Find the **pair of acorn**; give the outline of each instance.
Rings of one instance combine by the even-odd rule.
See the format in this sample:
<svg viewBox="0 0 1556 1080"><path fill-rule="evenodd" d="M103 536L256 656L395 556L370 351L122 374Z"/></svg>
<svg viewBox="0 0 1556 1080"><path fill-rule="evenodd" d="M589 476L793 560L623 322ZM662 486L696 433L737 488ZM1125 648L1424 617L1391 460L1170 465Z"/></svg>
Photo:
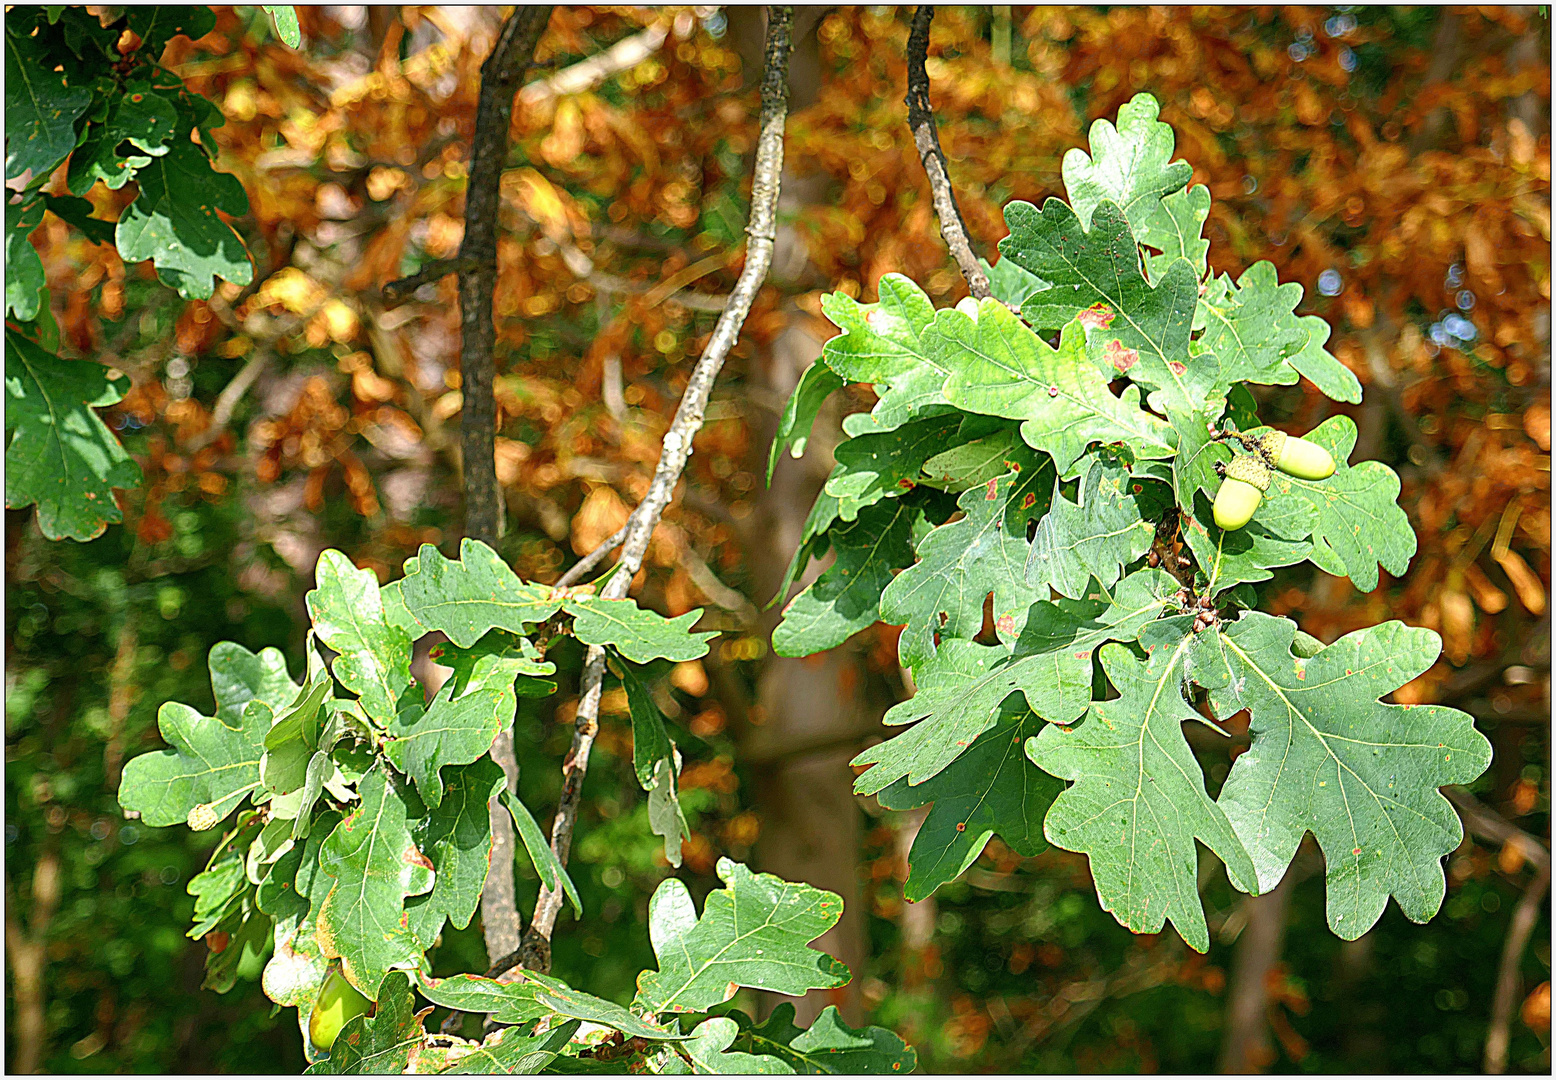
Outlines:
<svg viewBox="0 0 1556 1080"><path fill-rule="evenodd" d="M1274 468L1290 476L1311 481L1324 480L1335 472L1335 462L1329 452L1318 444L1275 430L1258 439L1233 435L1256 455L1235 455L1222 469L1223 480L1214 500L1213 515L1216 525L1223 530L1234 530L1246 525L1257 509L1270 482L1270 469Z"/></svg>

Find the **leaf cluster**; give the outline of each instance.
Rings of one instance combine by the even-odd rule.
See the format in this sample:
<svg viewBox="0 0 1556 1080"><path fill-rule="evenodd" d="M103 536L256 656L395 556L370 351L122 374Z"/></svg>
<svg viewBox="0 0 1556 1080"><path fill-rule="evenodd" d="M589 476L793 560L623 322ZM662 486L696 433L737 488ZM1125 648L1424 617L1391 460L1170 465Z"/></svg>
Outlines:
<svg viewBox="0 0 1556 1080"><path fill-rule="evenodd" d="M21 8L5 21L6 181L21 188L6 204L6 317L19 327L5 331L7 507L37 505L39 525L50 539L89 540L122 519L112 489L136 486L141 472L93 409L116 404L128 390L128 380L115 371L58 356L59 330L51 311L43 264L29 238L52 212L95 243L112 243L126 264L151 260L159 278L186 299L210 298L217 278L247 286L254 274L248 250L226 219L248 213L249 201L237 177L215 169L212 129L224 122L220 110L158 62L168 41L176 34L198 39L215 27L215 15L205 7L105 9L101 16L82 7ZM97 217L87 195L99 182L114 192L133 182L136 195L114 223ZM44 190L63 165L65 195Z"/></svg>
<svg viewBox="0 0 1556 1080"><path fill-rule="evenodd" d="M995 832L1021 853L1048 843L1089 854L1100 902L1134 931L1157 932L1167 919L1201 952L1209 941L1197 887L1197 841L1220 857L1237 889L1257 894L1278 884L1306 831L1316 835L1328 863L1331 927L1349 940L1374 924L1391 894L1416 922L1435 913L1445 888L1438 860L1460 841L1460 825L1436 787L1473 780L1489 763L1489 746L1464 713L1380 702L1434 663L1441 648L1434 632L1386 622L1322 647L1287 621L1249 610L1250 585L1304 559L1371 592L1382 569L1400 575L1416 549L1393 471L1378 462L1349 463L1357 429L1340 415L1309 433L1340 465L1322 482L1278 476L1248 528L1222 532L1209 514L1231 437L1262 435L1247 385L1309 381L1332 399L1360 401L1356 378L1323 348L1328 326L1295 312L1303 291L1260 262L1236 279L1210 271L1202 231L1211 197L1180 160L1154 99L1143 93L1091 129L1091 153L1073 149L1062 164L1069 201L1011 202L992 297L939 310L911 280L888 274L873 305L834 293L822 306L840 329L795 391L773 451L798 452L828 392L846 383L869 383L878 399L870 413L851 416L789 576L831 548L836 560L787 605L773 641L780 654L802 655L833 646L877 620L903 625L898 649L917 694L886 714L888 725L916 725L859 755L857 789L899 809L935 803L910 857L909 898L920 898L967 867ZM1180 727L1250 710L1252 744L1214 798Z"/></svg>
<svg viewBox="0 0 1556 1080"><path fill-rule="evenodd" d="M685 822L675 793L680 757L636 664L701 657L711 634L690 631L701 610L671 620L624 601L524 582L486 545L466 539L455 561L426 544L387 587L333 549L321 554L306 602L311 620L303 682L295 683L279 650L253 653L229 641L210 650L214 716L173 701L161 706L158 726L169 747L129 761L120 787L120 805L152 827L183 823L200 832L232 820L206 867L188 886L196 901L191 936L221 943L208 957L206 986L224 992L240 978L260 978L272 1001L295 1008L304 1033L321 984L333 965L378 1007L375 1015L349 1026L314 1071L384 1071L541 1062L526 1055L576 1056L592 1045L555 1035L570 1020L639 1041L634 1052L683 1071L736 1071L751 1044L767 1071L787 1072L808 1054L855 1065L912 1055L884 1031L852 1032L833 1018L822 1029L753 1033L750 1019L720 1017L685 1033L654 1019L661 1014L708 1013L742 985L794 994L847 982L847 968L807 945L838 921L842 903L836 895L720 863L728 888L711 895L700 917L681 881L667 878L654 897L649 926L661 968L643 974L632 1010L574 991L558 980L531 972L511 984L472 975L432 981L426 955L447 925L463 930L474 916L492 857L491 804L504 806L543 882L566 893L581 918L579 894L536 822L488 753L498 733L514 720L518 697L554 693L546 648L563 635L606 648L625 684L633 719L634 765L668 858L678 866ZM412 976L430 1001L540 1030L521 1036L508 1031L481 1044L435 1043L409 1004ZM416 681L410 663L415 641L434 632L448 639L436 658L453 672L434 693Z"/></svg>

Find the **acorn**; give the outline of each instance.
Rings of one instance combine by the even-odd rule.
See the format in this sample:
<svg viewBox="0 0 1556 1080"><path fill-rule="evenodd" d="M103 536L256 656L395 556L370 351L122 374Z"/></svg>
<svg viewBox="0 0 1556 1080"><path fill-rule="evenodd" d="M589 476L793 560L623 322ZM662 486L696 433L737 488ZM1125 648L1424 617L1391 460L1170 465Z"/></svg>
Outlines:
<svg viewBox="0 0 1556 1080"><path fill-rule="evenodd" d="M347 980L339 966L335 964L324 979L309 1021L309 1039L320 1052L328 1052L345 1024L353 1017L369 1012L375 1004L362 994Z"/></svg>
<svg viewBox="0 0 1556 1080"><path fill-rule="evenodd" d="M1284 432L1275 430L1264 435L1260 442L1260 451L1269 465L1290 476L1311 481L1319 481L1327 478L1335 472L1336 466L1333 457L1322 446L1299 437L1289 436Z"/></svg>
<svg viewBox="0 0 1556 1080"><path fill-rule="evenodd" d="M1213 515L1216 525L1223 530L1233 530L1245 526L1257 509L1270 482L1269 470L1262 461L1249 456L1235 455L1226 467L1224 478L1214 501Z"/></svg>

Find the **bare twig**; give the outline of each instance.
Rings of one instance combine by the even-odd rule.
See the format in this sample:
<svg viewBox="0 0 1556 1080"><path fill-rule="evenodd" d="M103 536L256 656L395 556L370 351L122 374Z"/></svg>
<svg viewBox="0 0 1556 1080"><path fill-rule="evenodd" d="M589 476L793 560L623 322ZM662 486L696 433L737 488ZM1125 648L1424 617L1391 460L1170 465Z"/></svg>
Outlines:
<svg viewBox="0 0 1556 1080"><path fill-rule="evenodd" d="M602 52L572 65L545 79L534 81L524 86L519 97L522 104L533 107L552 98L575 94L590 89L616 74L631 69L658 50L668 35L668 28L665 22L657 22L644 30L618 42Z"/></svg>
<svg viewBox="0 0 1556 1080"><path fill-rule="evenodd" d="M1500 1074L1506 1071L1511 1018L1518 1004L1522 985L1520 969L1524 951L1536 923L1551 880L1551 866L1548 860L1538 865L1534 876L1524 891L1510 922L1499 967L1484 1058L1484 1070L1490 1074Z"/></svg>
<svg viewBox="0 0 1556 1080"><path fill-rule="evenodd" d="M14 1073L32 1073L40 1070L47 1037L45 1006L45 981L47 933L60 896L60 863L58 853L50 849L43 854L34 871L32 887L32 906L25 930L21 921L21 906L12 895L11 882L7 878L5 919L6 957L12 972L12 985L15 1008L14 1034L8 1041L16 1048L10 1069Z"/></svg>
<svg viewBox="0 0 1556 1080"><path fill-rule="evenodd" d="M705 349L693 371L671 427L664 438L660 459L647 495L629 518L621 561L623 568L604 586L603 596L623 598L647 551L651 535L671 497L691 452L692 439L701 426L709 395L771 265L783 155L783 134L788 102L788 71L793 7L773 5L767 8L767 34L761 96L760 130L754 170L745 265ZM550 839L554 853L566 863L590 751L598 727L597 720L606 658L602 648L591 647L586 659L572 747L563 765L564 783ZM562 902L561 892L542 888L524 942L503 964L531 966L549 965L550 940Z"/></svg>
<svg viewBox="0 0 1556 1080"><path fill-rule="evenodd" d="M496 428L493 297L497 271L497 236L501 174L507 158L509 128L515 95L552 12L551 6L517 7L502 28L491 54L483 64L465 205L465 231L458 257L461 318L461 371L462 375L461 456L465 498L465 535L494 546L501 528L501 494L495 471ZM521 942L521 925L512 870L515 850L512 820L495 797L488 806L494 839L493 855L482 894L483 933L489 957L505 955ZM517 775L510 734L506 743L500 737L493 749L510 789L516 789Z"/></svg>
<svg viewBox="0 0 1556 1080"><path fill-rule="evenodd" d="M618 547L625 541L628 527L624 525L573 566L560 577L553 587L560 588L571 586L581 579L596 566L613 550Z"/></svg>
<svg viewBox="0 0 1556 1080"><path fill-rule="evenodd" d="M924 3L915 12L907 47L908 89L905 101L908 109L908 123L930 183L933 203L945 242L968 284L971 297L981 299L991 295L990 282L973 253L966 228L952 189L946 158L940 144L929 96L929 79L926 68L930 24L934 14L934 7Z"/></svg>
<svg viewBox="0 0 1556 1080"><path fill-rule="evenodd" d="M236 408L270 362L271 355L267 347L257 346L254 353L220 393L214 406L210 424L205 430L191 440L190 449L196 452L216 440L226 429Z"/></svg>
<svg viewBox="0 0 1556 1080"><path fill-rule="evenodd" d="M437 281L449 274L458 274L475 268L469 259L458 257L450 259L440 259L429 262L416 274L390 282L383 287L382 297L385 308L392 308L406 301L421 286Z"/></svg>
<svg viewBox="0 0 1556 1080"><path fill-rule="evenodd" d="M1520 967L1526 946L1534 928L1551 879L1551 855L1545 844L1511 823L1462 788L1448 787L1442 791L1457 807L1468 831L1482 840L1504 847L1512 847L1535 868L1535 874L1525 889L1510 921L1499 966L1484 1057L1484 1070L1490 1074L1500 1074L1506 1071L1511 1019L1518 1004L1521 987Z"/></svg>

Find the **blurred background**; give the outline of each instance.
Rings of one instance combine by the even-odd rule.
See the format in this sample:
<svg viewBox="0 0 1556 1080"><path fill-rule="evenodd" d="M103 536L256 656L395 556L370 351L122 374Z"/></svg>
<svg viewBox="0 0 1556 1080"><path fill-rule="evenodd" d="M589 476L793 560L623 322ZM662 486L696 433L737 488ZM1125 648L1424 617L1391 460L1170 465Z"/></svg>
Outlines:
<svg viewBox="0 0 1556 1080"><path fill-rule="evenodd" d="M904 904L905 857L919 818L853 797L847 764L906 690L884 625L809 661L771 656L769 608L845 414L872 404L862 387L834 397L803 461L783 460L769 489L762 476L778 410L831 331L818 302L831 289L869 300L884 272L910 274L943 306L966 293L940 239L903 104L909 7L799 8L776 266L715 393L680 496L655 537L638 595L669 615L705 606L702 628L725 631L707 659L667 669L692 838L681 874L701 897L721 853L844 894L845 920L821 942L856 971L837 1004L903 1034L933 1072L1142 1071L1479 1072L1499 1037L1508 1071L1550 1071L1550 27L1547 7L939 8L927 68L952 178L979 255L993 257L1006 201L1061 195L1060 156L1138 91L1153 92L1212 203L1210 262L1219 273L1269 258L1334 330L1328 346L1365 384L1364 404L1340 407L1303 386L1260 388L1262 416L1303 430L1342 410L1361 428L1357 454L1396 468L1420 548L1408 575L1367 594L1307 566L1276 573L1262 602L1324 640L1393 617L1441 632L1443 660L1396 696L1471 711L1496 757L1465 803L1477 825L1447 862L1448 898L1429 926L1409 924L1393 905L1372 932L1345 944L1325 928L1322 863L1311 849L1278 891L1256 902L1209 885L1210 954L1195 955L1172 933L1132 936L1097 906L1084 857L1054 850L1025 860L999 844L930 901ZM388 580L423 541L451 548L460 534L458 312L452 277L387 310L379 288L457 250L479 72L502 16L495 7L301 7L302 50L276 42L259 7L220 8L214 33L171 42L162 61L222 108L221 162L248 190L252 213L234 222L256 258L255 285L191 303L50 215L37 233L65 352L129 372L135 389L107 415L146 476L120 499L126 522L87 544L43 540L29 510L6 512L6 1053L12 1071L299 1071L296 1024L246 981L224 995L201 990L204 944L184 938L194 900L184 890L217 837L124 821L114 799L124 760L160 744L154 716L165 699L211 704L204 656L218 640L284 648L298 665L314 560L333 545ZM525 576L547 581L617 528L644 492L681 388L741 263L762 26L759 8L557 8L514 114L497 287L499 468L508 514L502 554ZM593 919L559 927L554 971L582 989L624 1001L650 953L646 898L667 869L632 774L625 700L609 695L571 867ZM563 649L556 699L523 699L515 731L525 800L550 815L582 658ZM478 925L446 935L434 959L440 974L485 965ZM97 186L97 216L113 220L134 193ZM1216 783L1231 761L1220 742L1197 748Z"/></svg>

